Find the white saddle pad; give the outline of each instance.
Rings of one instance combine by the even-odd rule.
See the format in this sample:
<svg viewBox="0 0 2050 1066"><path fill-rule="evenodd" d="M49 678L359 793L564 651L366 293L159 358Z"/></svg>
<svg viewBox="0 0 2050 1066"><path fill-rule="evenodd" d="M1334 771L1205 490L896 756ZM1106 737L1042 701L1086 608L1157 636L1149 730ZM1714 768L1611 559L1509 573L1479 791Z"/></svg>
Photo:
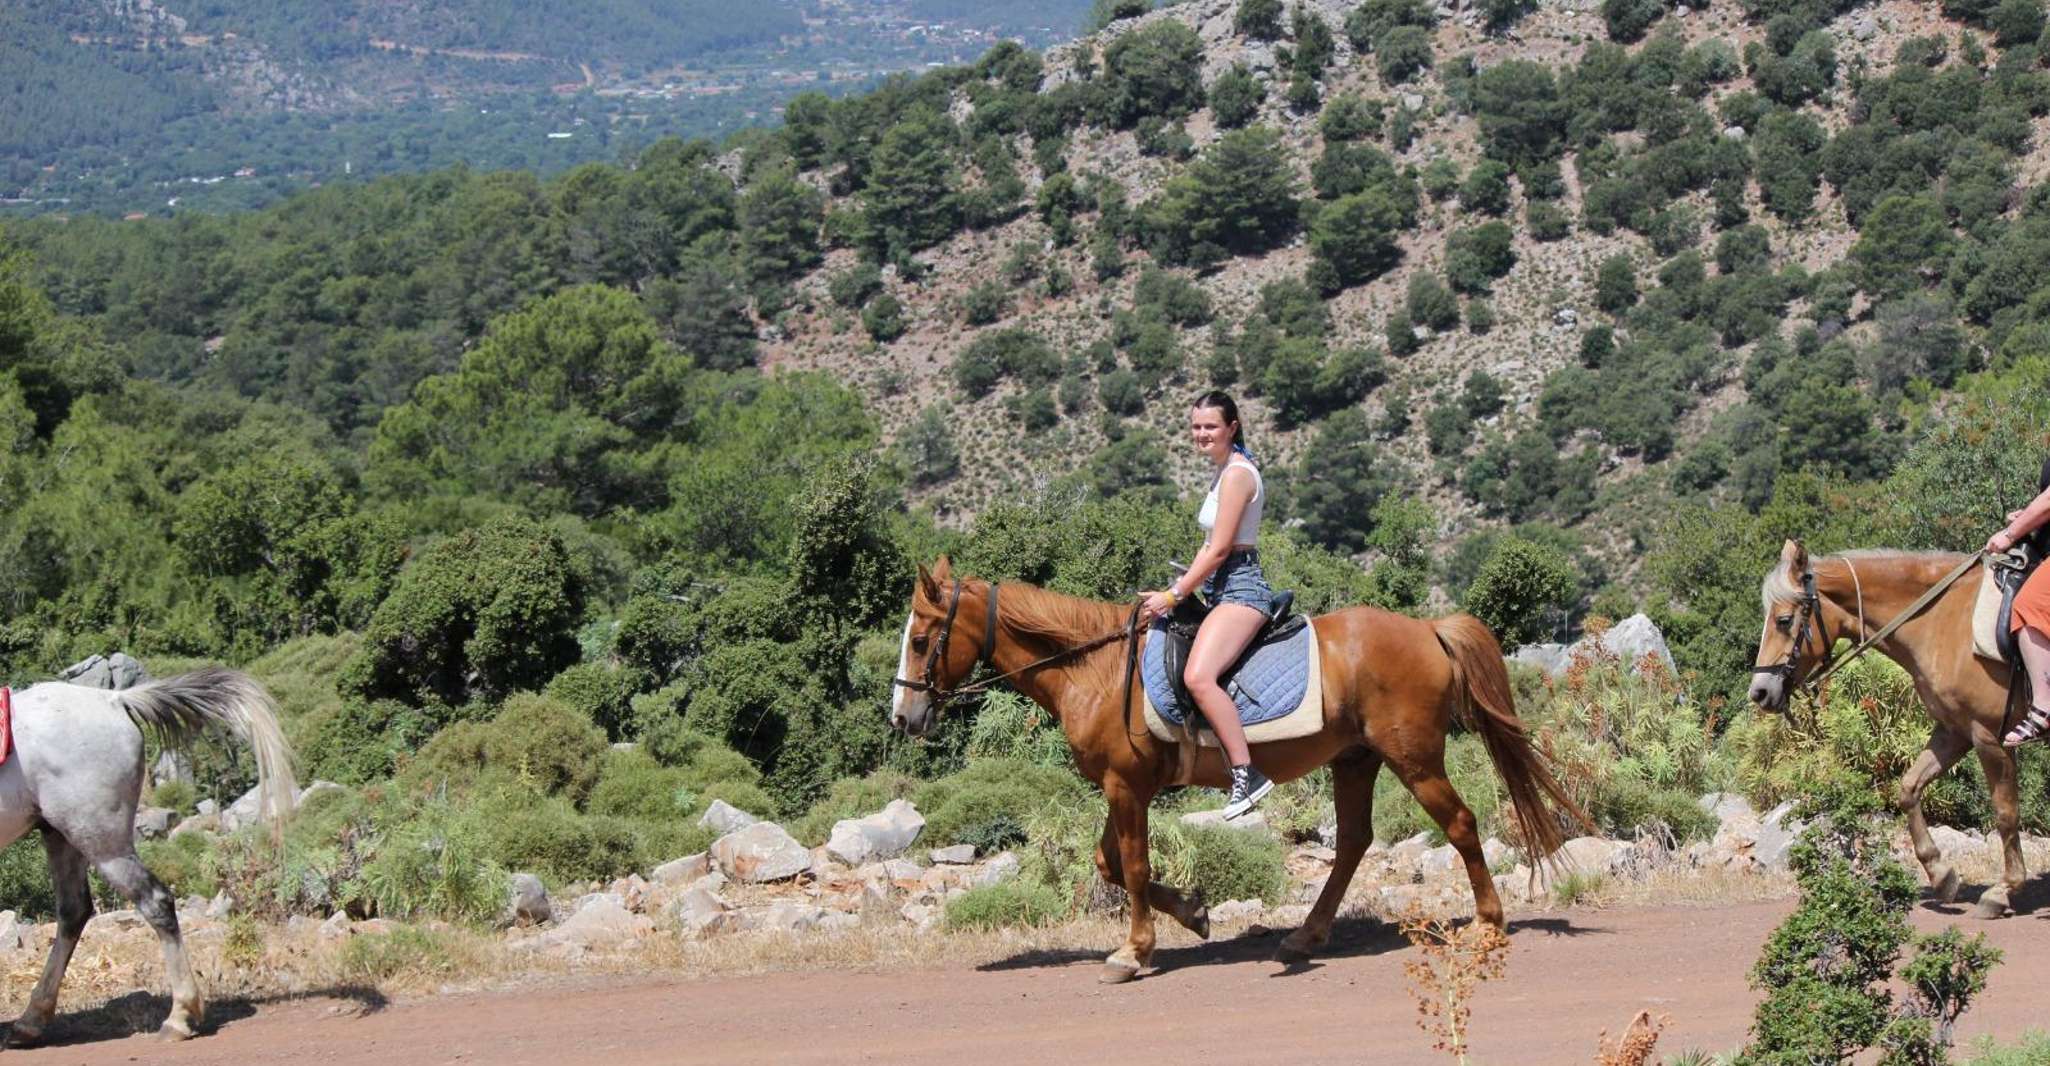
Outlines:
<svg viewBox="0 0 2050 1066"><path fill-rule="evenodd" d="M1310 619L1308 683L1302 699L1295 709L1282 716L1244 728L1248 744L1256 744L1300 738L1317 732L1323 727L1320 641L1315 632L1315 619ZM1155 738L1165 742L1176 743L1182 740L1182 732L1162 717L1142 684L1138 685L1144 704L1144 717L1148 730ZM1198 729L1199 746L1220 747L1215 734L1207 728Z"/></svg>

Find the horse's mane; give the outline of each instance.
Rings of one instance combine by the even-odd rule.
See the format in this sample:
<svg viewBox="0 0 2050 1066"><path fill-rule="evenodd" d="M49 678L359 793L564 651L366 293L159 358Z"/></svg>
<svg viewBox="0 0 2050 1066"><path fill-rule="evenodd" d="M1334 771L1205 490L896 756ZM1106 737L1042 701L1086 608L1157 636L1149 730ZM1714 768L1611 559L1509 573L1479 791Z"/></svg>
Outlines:
<svg viewBox="0 0 2050 1066"><path fill-rule="evenodd" d="M1811 559L1811 568L1834 562L1844 563L1848 568L1859 562L1903 562L1947 567L1956 565L1963 553L1940 551L1913 551L1897 549L1856 549ZM1797 574L1792 574L1785 565L1776 561L1763 580L1761 590L1762 607L1769 612L1774 603L1798 599L1804 594Z"/></svg>
<svg viewBox="0 0 2050 1066"><path fill-rule="evenodd" d="M1127 606L1075 597L1022 583L1005 582L998 593L1003 625L1018 631L1070 643L1078 643L1100 636L1122 624Z"/></svg>

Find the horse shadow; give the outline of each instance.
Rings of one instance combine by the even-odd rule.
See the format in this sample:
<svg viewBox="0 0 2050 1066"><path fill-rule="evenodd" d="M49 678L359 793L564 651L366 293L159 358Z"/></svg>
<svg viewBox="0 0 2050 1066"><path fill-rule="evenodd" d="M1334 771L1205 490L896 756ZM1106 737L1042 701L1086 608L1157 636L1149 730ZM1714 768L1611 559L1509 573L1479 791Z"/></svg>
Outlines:
<svg viewBox="0 0 2050 1066"><path fill-rule="evenodd" d="M1970 914L1991 885L1967 884L1961 888L1955 901L1947 904L1936 897L1932 888L1924 885L1918 906L1924 910L1952 917ZM2011 894L2009 902L2013 916L2036 915L2045 918L2050 918L2050 908L2050 877L2039 877L2028 881L2018 890Z"/></svg>
<svg viewBox="0 0 2050 1066"><path fill-rule="evenodd" d="M1153 960L1155 978L1186 968L1219 964L1272 962L1275 950L1292 928L1272 928L1256 924L1238 935L1189 945L1157 948ZM1306 962L1284 964L1271 977L1287 977L1315 971L1327 960L1372 957L1410 949L1411 945L1396 924L1361 914L1348 914L1335 918L1329 941ZM1060 967L1101 962L1108 953L1108 947L1032 949L980 965L976 970L986 972ZM1572 917L1521 918L1508 923L1511 936L1521 933L1571 937L1605 934L1607 929L1576 924ZM1454 920L1453 926L1464 926L1474 919L1467 917Z"/></svg>
<svg viewBox="0 0 2050 1066"><path fill-rule="evenodd" d="M155 1034L169 1015L172 1003L169 996L136 990L85 1010L60 1013L31 1047L59 1047L117 1040L139 1035ZM300 992L255 997L237 996L208 1001L201 1036L210 1035L225 1026L254 1016L261 1005L317 999L332 999L353 1002L358 1016L376 1013L389 1005L389 1000L373 986L343 985ZM4 1026L10 1039L12 1026Z"/></svg>

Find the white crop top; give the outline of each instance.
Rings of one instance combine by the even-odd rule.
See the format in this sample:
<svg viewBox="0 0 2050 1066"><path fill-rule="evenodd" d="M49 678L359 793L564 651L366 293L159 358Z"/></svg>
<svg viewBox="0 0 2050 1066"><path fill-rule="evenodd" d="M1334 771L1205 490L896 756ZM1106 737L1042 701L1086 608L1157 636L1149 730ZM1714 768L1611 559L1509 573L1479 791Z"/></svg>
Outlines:
<svg viewBox="0 0 2050 1066"><path fill-rule="evenodd" d="M1237 531L1231 543L1235 545L1253 545L1256 541L1258 528L1262 517L1264 498L1264 485L1257 467L1235 451L1226 463L1226 470L1235 464L1247 470L1256 478L1254 492L1241 514ZM1198 524L1207 533L1213 530L1216 524L1219 505L1219 491L1224 471L1220 469L1198 514Z"/></svg>

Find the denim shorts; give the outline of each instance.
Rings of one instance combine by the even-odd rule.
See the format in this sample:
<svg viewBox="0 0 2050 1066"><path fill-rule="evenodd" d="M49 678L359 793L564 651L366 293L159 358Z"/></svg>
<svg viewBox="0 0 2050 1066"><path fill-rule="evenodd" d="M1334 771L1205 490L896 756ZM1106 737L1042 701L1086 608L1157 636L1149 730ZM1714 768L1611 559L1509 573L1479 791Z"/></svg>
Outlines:
<svg viewBox="0 0 2050 1066"><path fill-rule="evenodd" d="M1213 608L1223 604L1239 604L1252 607L1264 614L1271 608L1274 594L1263 575L1256 550L1239 550L1231 553L1204 583L1203 592Z"/></svg>

